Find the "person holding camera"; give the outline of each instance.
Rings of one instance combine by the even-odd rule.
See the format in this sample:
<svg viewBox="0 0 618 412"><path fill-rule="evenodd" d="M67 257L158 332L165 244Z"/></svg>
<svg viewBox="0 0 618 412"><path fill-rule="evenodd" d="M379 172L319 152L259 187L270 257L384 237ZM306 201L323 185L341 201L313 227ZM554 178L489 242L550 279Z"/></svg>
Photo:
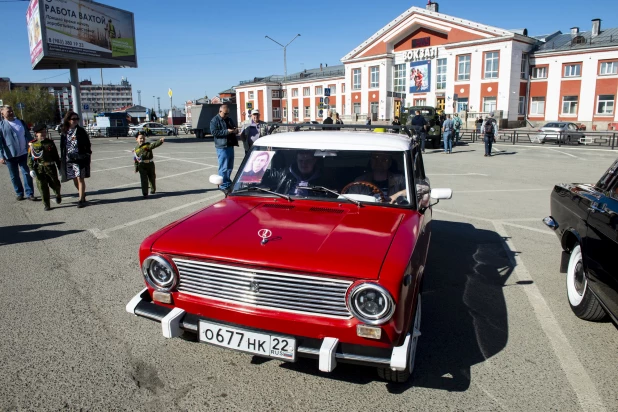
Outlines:
<svg viewBox="0 0 618 412"><path fill-rule="evenodd" d="M62 183L72 179L79 193L78 208L86 207L86 189L85 178L90 178L91 149L91 145L89 137L86 131L79 124L79 116L74 111L69 111L65 116L62 124L60 144L61 156L61 171Z"/></svg>

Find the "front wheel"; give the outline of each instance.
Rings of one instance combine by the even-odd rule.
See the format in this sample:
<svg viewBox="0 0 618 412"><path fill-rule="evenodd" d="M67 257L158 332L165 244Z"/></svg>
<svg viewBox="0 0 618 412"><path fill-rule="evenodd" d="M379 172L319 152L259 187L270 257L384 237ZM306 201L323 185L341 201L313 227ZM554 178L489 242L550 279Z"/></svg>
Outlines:
<svg viewBox="0 0 618 412"><path fill-rule="evenodd" d="M408 356L406 369L402 371L393 370L389 367L381 368L383 367L377 369L378 375L381 379L396 383L404 383L408 381L413 373L415 362L416 352L418 344L418 339L420 335L421 317L421 295L420 292L417 296L417 305L415 313L414 322L410 331L410 337L408 345Z"/></svg>
<svg viewBox="0 0 618 412"><path fill-rule="evenodd" d="M571 254L568 266L566 280L567 294L570 306L575 315L583 320L596 321L602 320L606 317L606 313L596 298L589 289L587 280L587 276L583 264L583 258L580 245L576 245Z"/></svg>

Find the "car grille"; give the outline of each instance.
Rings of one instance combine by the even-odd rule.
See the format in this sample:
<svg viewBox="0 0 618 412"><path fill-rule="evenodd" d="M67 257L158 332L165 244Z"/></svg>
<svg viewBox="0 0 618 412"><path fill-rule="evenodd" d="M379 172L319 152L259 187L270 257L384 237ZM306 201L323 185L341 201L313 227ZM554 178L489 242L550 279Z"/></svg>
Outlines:
<svg viewBox="0 0 618 412"><path fill-rule="evenodd" d="M346 291L352 282L319 277L252 269L198 261L179 259L172 259L179 270L179 280L178 291L210 298L255 306L261 308L273 309L313 315L325 316L339 318L352 318L345 304Z"/></svg>

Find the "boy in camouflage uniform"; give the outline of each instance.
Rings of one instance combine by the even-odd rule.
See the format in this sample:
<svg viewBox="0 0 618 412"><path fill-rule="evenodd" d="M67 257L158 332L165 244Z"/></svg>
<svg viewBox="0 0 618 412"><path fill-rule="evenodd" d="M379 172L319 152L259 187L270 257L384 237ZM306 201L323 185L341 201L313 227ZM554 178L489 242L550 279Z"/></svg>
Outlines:
<svg viewBox="0 0 618 412"><path fill-rule="evenodd" d="M142 192L144 198L148 198L148 185L150 181L150 194L154 194L156 191L156 182L155 165L153 161L154 156L152 152L153 149L163 144L164 138L161 139L152 143L145 143L145 133L139 132L136 137L137 145L134 151L135 173L139 172L140 174Z"/></svg>
<svg viewBox="0 0 618 412"><path fill-rule="evenodd" d="M61 193L60 195L61 184L58 178L58 170L60 167L60 158L55 143L47 137L47 132L45 124L36 124L33 129L36 138L37 139L29 144L27 162L32 178L36 178L38 189L42 197L45 211L50 211L50 186L56 195L55 200L56 204L61 204Z"/></svg>

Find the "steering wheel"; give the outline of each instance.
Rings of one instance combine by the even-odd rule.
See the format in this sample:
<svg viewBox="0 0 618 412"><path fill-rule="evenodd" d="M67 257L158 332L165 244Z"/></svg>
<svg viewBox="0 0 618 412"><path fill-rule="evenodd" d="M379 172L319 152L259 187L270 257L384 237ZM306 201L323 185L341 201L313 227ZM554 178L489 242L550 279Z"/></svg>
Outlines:
<svg viewBox="0 0 618 412"><path fill-rule="evenodd" d="M380 202L385 202L387 201L385 196L381 189L374 184L366 181L358 181L347 184L342 190L340 194L346 194L349 190L351 188L355 186L362 186L371 189L371 195L379 195L380 199Z"/></svg>

